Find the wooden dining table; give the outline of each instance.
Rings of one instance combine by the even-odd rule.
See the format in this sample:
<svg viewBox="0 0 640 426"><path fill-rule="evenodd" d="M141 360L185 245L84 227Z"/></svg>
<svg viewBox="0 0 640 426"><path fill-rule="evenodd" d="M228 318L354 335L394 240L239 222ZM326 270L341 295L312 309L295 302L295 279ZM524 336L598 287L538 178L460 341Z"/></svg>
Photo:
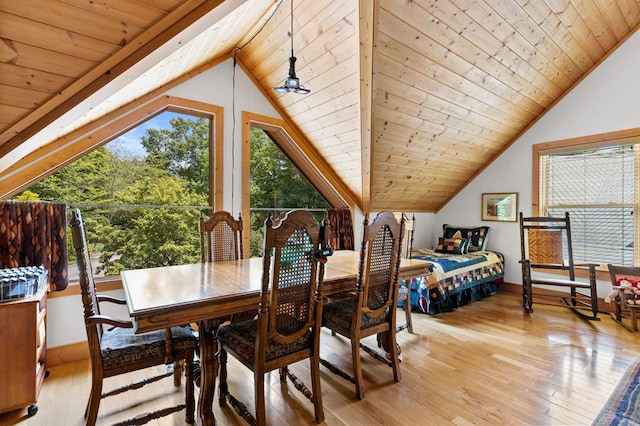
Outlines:
<svg viewBox="0 0 640 426"><path fill-rule="evenodd" d="M131 270L126 270L121 273L123 288L130 316L138 333L145 332L197 322L200 341L200 357L201 371L200 390L197 407L201 425L215 425L215 419L212 409L215 381L218 368L216 331L221 322L231 315L259 309L263 263L262 257L239 260L191 264ZM324 279L320 290L323 297L334 295L355 289L359 262L359 252L344 250L336 252L326 261ZM431 264L421 260L401 259L399 281L429 275Z"/></svg>

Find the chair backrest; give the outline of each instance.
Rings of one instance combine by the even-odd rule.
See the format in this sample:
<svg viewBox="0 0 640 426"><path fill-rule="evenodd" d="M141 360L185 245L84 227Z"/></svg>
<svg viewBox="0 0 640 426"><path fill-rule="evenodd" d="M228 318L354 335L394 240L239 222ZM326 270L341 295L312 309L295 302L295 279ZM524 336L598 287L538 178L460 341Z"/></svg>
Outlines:
<svg viewBox="0 0 640 426"><path fill-rule="evenodd" d="M79 209L73 209L70 223L74 250L76 254L80 285L84 312L85 326L87 334L90 352L91 354L100 353L100 343L103 331L102 325L98 324L90 323L89 318L100 314L100 310L96 290L86 236L85 226Z"/></svg>
<svg viewBox="0 0 640 426"><path fill-rule="evenodd" d="M521 262L529 261L532 268L567 270L572 281L575 277L569 212L565 212L564 217L525 217L521 211L519 215L521 244Z"/></svg>
<svg viewBox="0 0 640 426"><path fill-rule="evenodd" d="M608 268L610 275L611 281L613 286L620 286L620 281L623 279L629 280L629 284L632 284L640 282L640 267L628 266L621 266L610 264L608 264Z"/></svg>
<svg viewBox="0 0 640 426"><path fill-rule="evenodd" d="M260 331L265 331L265 338L279 343L293 342L306 335L318 320L315 303L319 300L318 287L323 280L324 266L318 262L317 255L323 230L311 213L302 209L283 213L276 219L269 217L265 223L265 232L263 266L262 295L258 318Z"/></svg>
<svg viewBox="0 0 640 426"><path fill-rule="evenodd" d="M365 215L363 237L361 248L357 287L361 312L374 317L381 315L392 305L396 303L397 291L394 291L396 285L400 260L400 252L405 222L402 216L399 223L392 212L380 212L370 224L367 215Z"/></svg>
<svg viewBox="0 0 640 426"><path fill-rule="evenodd" d="M415 214L412 214L411 220L404 212L395 212L394 214L395 218L399 221L404 218L405 233L403 237L400 258L412 259L412 255L414 238L415 220L416 222Z"/></svg>
<svg viewBox="0 0 640 426"><path fill-rule="evenodd" d="M201 256L201 262L213 262L229 260L237 260L243 258L243 240L242 236L243 228L243 222L241 214L237 220L228 212L224 211L216 211L208 219L200 218L199 224Z"/></svg>

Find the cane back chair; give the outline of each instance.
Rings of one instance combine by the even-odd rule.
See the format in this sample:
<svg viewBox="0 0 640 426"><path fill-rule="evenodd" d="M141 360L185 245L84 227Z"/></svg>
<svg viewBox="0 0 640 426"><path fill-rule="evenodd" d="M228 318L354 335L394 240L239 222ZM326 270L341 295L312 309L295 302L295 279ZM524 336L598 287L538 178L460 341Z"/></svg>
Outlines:
<svg viewBox="0 0 640 426"><path fill-rule="evenodd" d="M241 214L237 220L229 212L223 211L216 211L207 219L201 217L199 223L201 258L201 262L213 262L229 260L237 260L243 258L243 222Z"/></svg>
<svg viewBox="0 0 640 426"><path fill-rule="evenodd" d="M97 294L91 266L84 224L80 211L72 209L71 230L79 271L79 278L84 308L84 316L91 360L92 380L91 390L84 415L87 425L95 425L101 398L119 394L174 375L172 371L102 394L103 379L159 365L174 365L180 369L179 361L184 359L185 381L185 403L164 409L128 420L126 424L143 424L153 419L186 409L186 423L193 423L195 406L192 364L195 350L198 343L196 338L189 327L180 327L139 334L135 334L132 322L113 318L100 313L100 303L105 302L120 304L127 304L124 300ZM179 374L173 385L180 386Z"/></svg>
<svg viewBox="0 0 640 426"><path fill-rule="evenodd" d="M598 311L596 276L596 264L575 264L573 258L573 252L569 212L565 212L564 217L525 217L521 211L519 215L520 228L522 277L523 281L523 307L528 313L532 313L534 297L540 297L547 301L560 299L561 303L583 318L591 320L599 320ZM588 282L576 280L575 270L577 266L588 268L589 276ZM560 274L562 278L547 278L540 275L541 272ZM564 288L565 291L554 291L553 288Z"/></svg>
<svg viewBox="0 0 640 426"><path fill-rule="evenodd" d="M612 315L613 319L624 327L631 331L638 331L638 312L640 312L640 267L620 266L608 264L608 268L612 284L617 293L615 300L615 309Z"/></svg>
<svg viewBox="0 0 640 426"><path fill-rule="evenodd" d="M395 382L399 382L401 378L398 355L400 350L396 344L396 333L395 329L398 288L397 278L400 261L400 253L404 231L404 216L399 223L391 212L380 212L370 224L367 213L365 216L356 289L352 297L330 302L323 307L323 326L338 334L350 339L351 344L353 377L322 358L320 362L331 371L355 384L356 397L364 400L365 390L360 355L361 348L392 368ZM377 334L386 352L388 352L390 360L377 354L375 350L361 343L363 338Z"/></svg>
<svg viewBox="0 0 640 426"><path fill-rule="evenodd" d="M199 223L201 262L213 262L235 260L243 259L243 221L241 213L237 220L229 212L223 211L218 211L213 213L208 219L201 217ZM251 311L247 311L230 317L231 322L241 321L253 318L257 312Z"/></svg>
<svg viewBox="0 0 640 426"><path fill-rule="evenodd" d="M324 265L318 261L320 244L324 231L309 211L295 210L281 214L276 220L269 216L265 223L265 232L261 300L257 318L220 327L217 334L220 345L219 401L222 406L228 401L249 424L267 425L265 402L265 373L279 368L281 382L286 382L287 376L301 392L314 403L315 419L319 424L324 420L319 367L319 342L321 326L322 306L321 296L318 291L323 279ZM227 379L227 353L232 355L254 373L254 390L255 418L245 406L230 394ZM312 392L289 370L288 365L304 360L309 359L311 371Z"/></svg>

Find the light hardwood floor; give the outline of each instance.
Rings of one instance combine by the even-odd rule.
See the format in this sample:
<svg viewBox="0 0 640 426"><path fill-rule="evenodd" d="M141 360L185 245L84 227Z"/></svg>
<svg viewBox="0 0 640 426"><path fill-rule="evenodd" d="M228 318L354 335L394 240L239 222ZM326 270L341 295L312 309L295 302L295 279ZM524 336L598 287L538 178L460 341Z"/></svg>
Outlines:
<svg viewBox="0 0 640 426"><path fill-rule="evenodd" d="M500 292L492 297L463 307L454 312L432 316L413 313L414 335L403 331L397 337L402 346L401 383L393 383L391 370L362 351L366 387L366 400L355 400L353 385L321 368L326 425L542 425L589 425L598 413L624 372L640 351L639 334L627 331L604 314L598 323L582 320L565 308L535 304L532 316L522 312L519 295ZM39 412L31 418L26 418L26 410L0 415L0 424L41 425L80 425L90 385L89 365L87 361L67 364L52 369L38 400ZM171 404L182 398L182 389L175 390L170 380L147 386L144 390L103 399L97 424L106 425ZM269 425L315 425L312 404L290 385L281 386L277 373L271 373L267 390L267 413ZM253 409L253 377L230 357L229 388ZM350 368L349 342L325 332L322 337L322 356ZM217 406L217 389L214 411L219 425L244 425L232 409ZM148 424L165 425L184 425L184 411ZM307 361L292 366L293 372L310 385ZM106 380L105 389L110 389L120 378Z"/></svg>

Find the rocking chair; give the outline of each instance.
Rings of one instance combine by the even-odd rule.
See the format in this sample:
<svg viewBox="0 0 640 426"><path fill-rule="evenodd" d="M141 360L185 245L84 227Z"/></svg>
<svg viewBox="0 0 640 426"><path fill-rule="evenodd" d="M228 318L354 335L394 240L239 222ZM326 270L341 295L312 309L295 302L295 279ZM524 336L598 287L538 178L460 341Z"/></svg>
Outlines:
<svg viewBox="0 0 640 426"><path fill-rule="evenodd" d="M599 320L598 313L598 308L595 264L574 264L569 213L565 213L564 217L525 217L521 211L519 215L521 244L521 259L523 286L523 307L528 313L532 313L534 296L549 300L549 298L559 298L563 306L567 307L581 317L590 320ZM588 282L576 280L575 270L577 266L587 267L589 272L589 278ZM562 274L562 278L548 278L540 276L540 271ZM553 291L552 289L562 287L569 291Z"/></svg>

